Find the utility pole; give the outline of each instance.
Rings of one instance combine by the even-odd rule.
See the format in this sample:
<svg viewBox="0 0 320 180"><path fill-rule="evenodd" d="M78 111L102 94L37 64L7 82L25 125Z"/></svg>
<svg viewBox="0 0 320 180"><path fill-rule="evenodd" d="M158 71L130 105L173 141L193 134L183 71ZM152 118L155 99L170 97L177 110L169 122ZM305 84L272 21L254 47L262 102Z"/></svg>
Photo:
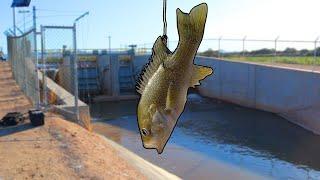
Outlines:
<svg viewBox="0 0 320 180"><path fill-rule="evenodd" d="M13 16L13 30L14 28L13 33L15 37L16 35L16 27L15 12L15 7L28 7L30 3L30 0L28 1L21 1L13 0L12 4L11 4Z"/></svg>
<svg viewBox="0 0 320 180"><path fill-rule="evenodd" d="M111 36L108 36L109 48L109 53L111 53Z"/></svg>
<svg viewBox="0 0 320 180"><path fill-rule="evenodd" d="M108 51L108 55L110 66L110 78L111 82L110 87L112 92L111 93L112 96L117 96L117 95L116 91L117 92L115 88L116 88L116 85L113 83L116 83L114 79L115 69L115 65L112 60L111 55L111 37L109 34L108 39L108 45L109 43Z"/></svg>

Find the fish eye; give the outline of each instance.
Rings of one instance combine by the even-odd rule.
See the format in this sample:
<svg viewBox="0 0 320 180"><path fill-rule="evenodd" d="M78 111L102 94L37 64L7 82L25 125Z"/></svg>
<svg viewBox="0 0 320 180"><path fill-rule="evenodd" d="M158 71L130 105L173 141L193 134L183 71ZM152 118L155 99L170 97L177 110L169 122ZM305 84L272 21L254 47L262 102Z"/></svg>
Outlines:
<svg viewBox="0 0 320 180"><path fill-rule="evenodd" d="M143 136L148 136L150 134L148 130L146 128L142 128L141 132Z"/></svg>

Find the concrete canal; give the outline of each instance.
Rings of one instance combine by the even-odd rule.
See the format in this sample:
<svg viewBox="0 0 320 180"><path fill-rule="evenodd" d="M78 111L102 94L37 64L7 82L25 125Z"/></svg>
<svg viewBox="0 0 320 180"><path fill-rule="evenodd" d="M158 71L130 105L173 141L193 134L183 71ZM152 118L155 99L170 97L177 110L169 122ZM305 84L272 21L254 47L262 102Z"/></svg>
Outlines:
<svg viewBox="0 0 320 180"><path fill-rule="evenodd" d="M162 155L158 155L155 150L147 150L142 147L140 136L138 131L136 115L136 107L137 101L108 102L92 104L91 109L91 114L96 120L94 124L94 130L120 144L147 160L185 179L210 179L214 177L226 179L257 179L261 178L284 179L320 179L320 156L317 155L320 150L320 137L278 116L271 113L250 109L212 99L204 98L196 94L189 94L188 101L185 111L181 117Z"/></svg>

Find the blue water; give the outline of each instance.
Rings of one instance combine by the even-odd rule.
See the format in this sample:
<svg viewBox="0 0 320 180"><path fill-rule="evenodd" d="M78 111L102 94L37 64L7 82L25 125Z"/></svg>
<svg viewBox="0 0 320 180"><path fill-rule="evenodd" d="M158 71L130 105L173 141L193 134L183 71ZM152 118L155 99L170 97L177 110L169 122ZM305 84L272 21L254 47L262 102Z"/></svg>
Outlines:
<svg viewBox="0 0 320 180"><path fill-rule="evenodd" d="M124 146L149 161L185 179L210 179L220 173L227 179L233 179L232 174L241 177L248 177L240 175L250 174L273 179L320 179L320 158L318 154L320 151L320 136L315 135L292 123L274 114L238 106L211 99L205 98L195 94L189 95L185 111L180 118L176 127L167 145L163 154L158 155L155 150L147 150L142 147L135 114L137 101L128 101L101 103L93 104L91 108L91 114L98 120L95 124L95 131L102 134ZM220 171L226 167L226 174Z"/></svg>

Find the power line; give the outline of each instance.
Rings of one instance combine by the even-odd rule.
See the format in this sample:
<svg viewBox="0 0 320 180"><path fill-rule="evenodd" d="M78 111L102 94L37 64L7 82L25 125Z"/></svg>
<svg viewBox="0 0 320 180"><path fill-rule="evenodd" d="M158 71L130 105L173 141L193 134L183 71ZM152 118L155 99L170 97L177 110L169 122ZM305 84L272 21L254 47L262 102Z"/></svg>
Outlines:
<svg viewBox="0 0 320 180"><path fill-rule="evenodd" d="M75 17L79 15L73 14L61 14L59 15L53 15L41 16L37 16L37 18L47 18L62 17Z"/></svg>
<svg viewBox="0 0 320 180"><path fill-rule="evenodd" d="M35 10L42 11L55 12L67 12L80 13L84 11L71 11L63 10L59 10L45 9L37 9Z"/></svg>
<svg viewBox="0 0 320 180"><path fill-rule="evenodd" d="M21 22L25 21L23 19L19 21L15 24L23 23ZM28 17L32 16L32 13L28 14L30 15L25 16L25 18L30 18Z"/></svg>

